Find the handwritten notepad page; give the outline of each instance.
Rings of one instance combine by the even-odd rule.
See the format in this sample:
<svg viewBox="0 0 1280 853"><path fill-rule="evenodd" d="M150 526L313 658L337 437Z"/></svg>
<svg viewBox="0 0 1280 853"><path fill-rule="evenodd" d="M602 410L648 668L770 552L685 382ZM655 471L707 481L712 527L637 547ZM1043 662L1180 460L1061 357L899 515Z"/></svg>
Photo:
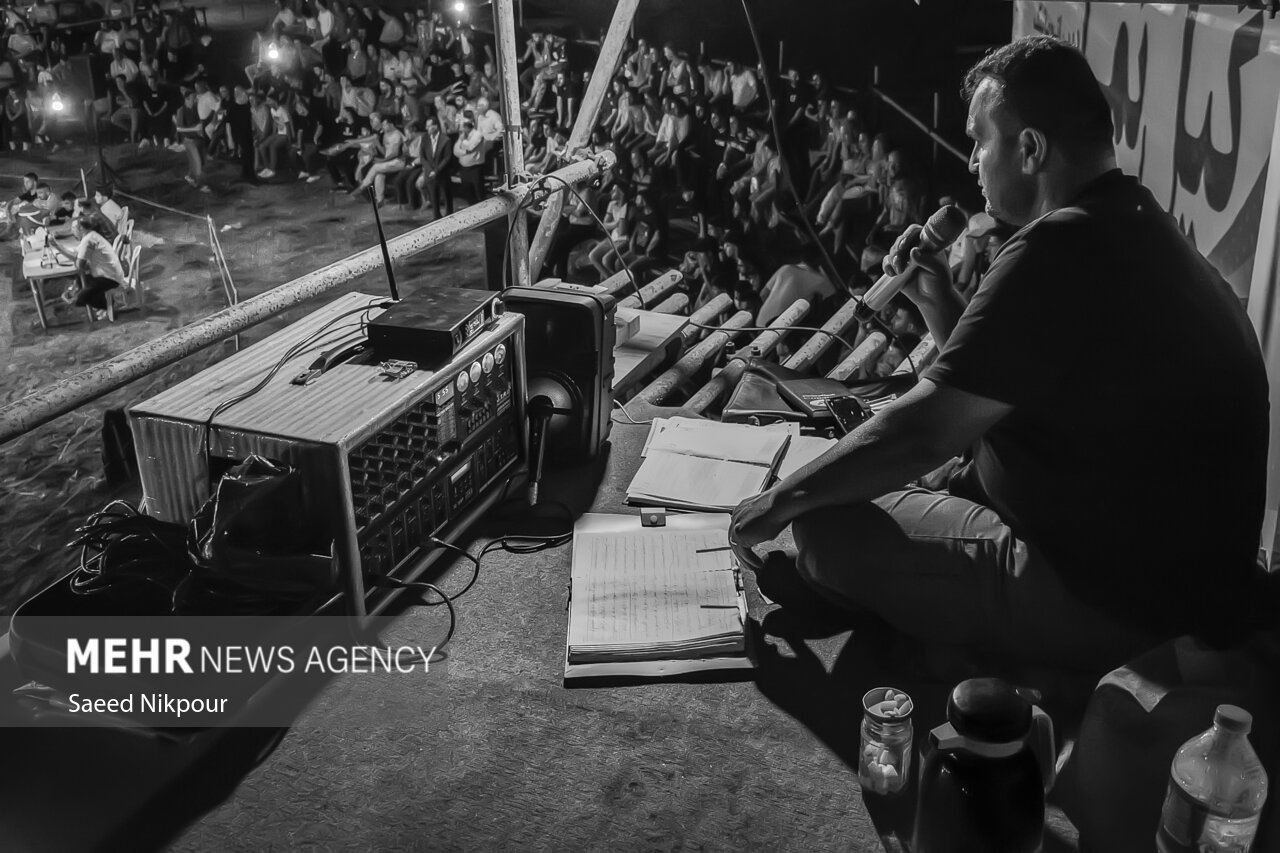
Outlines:
<svg viewBox="0 0 1280 853"><path fill-rule="evenodd" d="M783 479L819 457L837 444L838 440L812 436L802 436L798 438L793 438L778 468L776 475L779 480Z"/></svg>
<svg viewBox="0 0 1280 853"><path fill-rule="evenodd" d="M682 418L654 422L643 453L643 460L627 491L628 500L633 503L728 512L744 500L762 491L766 486L791 437L788 432L744 425Z"/></svg>
<svg viewBox="0 0 1280 853"><path fill-rule="evenodd" d="M568 643L568 663L670 660L742 654L745 648L742 599L727 542L728 518L722 515L694 514L671 518L668 528L641 528L635 516L586 514L575 524Z"/></svg>

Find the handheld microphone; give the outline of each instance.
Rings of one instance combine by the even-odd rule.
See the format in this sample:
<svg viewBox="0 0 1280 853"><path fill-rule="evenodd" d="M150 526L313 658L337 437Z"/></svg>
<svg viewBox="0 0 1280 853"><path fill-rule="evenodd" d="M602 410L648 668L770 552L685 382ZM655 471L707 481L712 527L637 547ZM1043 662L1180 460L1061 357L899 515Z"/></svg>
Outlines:
<svg viewBox="0 0 1280 853"><path fill-rule="evenodd" d="M930 216L919 235L919 248L926 252L933 253L946 249L959 238L967 223L964 213L955 205L946 205ZM860 320L867 320L888 305L892 298L904 287L920 266L913 262L903 273L895 276L886 273L868 290L855 312L855 316Z"/></svg>

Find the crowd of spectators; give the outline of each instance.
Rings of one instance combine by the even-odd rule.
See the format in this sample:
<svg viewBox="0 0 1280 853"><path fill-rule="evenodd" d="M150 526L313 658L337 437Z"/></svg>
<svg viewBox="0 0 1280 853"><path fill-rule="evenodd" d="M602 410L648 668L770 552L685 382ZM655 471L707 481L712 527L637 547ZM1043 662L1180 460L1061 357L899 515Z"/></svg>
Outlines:
<svg viewBox="0 0 1280 853"><path fill-rule="evenodd" d="M529 174L545 173L584 153L611 147L619 163L602 184L571 200L548 256L549 274L567 279L604 277L628 265L636 273L679 265L695 308L723 292L766 325L799 295L815 303L810 322L842 295L822 271L821 254L800 223L806 217L843 276L840 286L856 292L877 277L882 256L907 225L924 221L931 197L920 165L866 119L857 93L833 89L820 71L807 78L790 68L769 88L755 65L696 56L640 38L628 43L585 151L565 150L591 71L570 62L569 44L555 35L533 32L525 39L519 61L524 163ZM214 42L187 7L145 11L111 0L96 31L80 36L105 87L105 96L83 100L86 121L141 147L167 147L187 156L187 182L206 192L209 157L235 162L244 182L328 181L354 195L372 188L377 202L437 216L452 212L463 196L477 201L502 180L504 125L492 37L453 16L325 0L279 0L266 30L246 35L249 64L224 69L212 59L242 52ZM54 93L66 86L70 40L32 11L30 20L8 19L8 87L2 139L12 149L52 143L49 113ZM956 268L976 282L991 234L959 241ZM913 306L894 303L883 318L900 326L902 341L924 332ZM769 117L771 89L778 136Z"/></svg>

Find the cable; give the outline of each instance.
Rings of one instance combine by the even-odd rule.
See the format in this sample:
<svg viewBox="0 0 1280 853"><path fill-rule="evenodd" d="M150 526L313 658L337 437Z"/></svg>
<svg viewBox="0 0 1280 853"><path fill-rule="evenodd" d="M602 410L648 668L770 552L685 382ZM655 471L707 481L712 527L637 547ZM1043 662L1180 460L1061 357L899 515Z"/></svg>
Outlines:
<svg viewBox="0 0 1280 853"><path fill-rule="evenodd" d="M419 581L410 582L400 581L385 575L376 575L373 580L377 585L400 589L412 590L424 593L433 592L439 596L441 600L437 602L430 601L424 596L422 601L429 606L445 605L449 614L449 627L444 640L434 648L437 652L445 648L454 636L457 620L456 612L451 598L443 593L435 584Z"/></svg>
<svg viewBox="0 0 1280 853"><path fill-rule="evenodd" d="M648 310L639 284L630 265L619 250L615 241L602 220L574 187L558 175L548 174L543 176L541 180L552 179L559 181L586 209L601 229L627 274L637 299L642 310Z"/></svg>
<svg viewBox="0 0 1280 853"><path fill-rule="evenodd" d="M479 559L464 549L451 543L444 541L432 535L427 541L438 546L454 552L470 561L473 567L471 577L461 590L453 595L446 597L446 601L455 601L460 598L472 588L478 579L481 565ZM431 606L431 602L426 602Z"/></svg>
<svg viewBox="0 0 1280 853"><path fill-rule="evenodd" d="M601 218L575 187L556 174L544 174L534 178L529 190L524 199L518 204L513 217L513 225L508 228L504 247L503 274L504 290L515 285L506 283L509 277L511 237L515 227L523 227L523 222L519 214L533 206L537 201L537 185L549 179L558 181L579 201L599 227L622 265L627 274L633 290L642 310L648 310L641 288L629 263L620 251L616 242Z"/></svg>
<svg viewBox="0 0 1280 853"><path fill-rule="evenodd" d="M634 425L648 425L653 423L653 419L639 421L635 420L627 410L623 403L615 399L613 402L615 406L619 409L630 423Z"/></svg>
<svg viewBox="0 0 1280 853"><path fill-rule="evenodd" d="M219 414L260 392L276 375L288 361L307 348L319 343L328 329L340 320L353 314L370 312L375 307L388 308L394 303L383 301L379 299L362 306L342 312L329 320L314 332L287 350L262 379L252 387L220 402L213 408L203 424L203 451L207 467L209 463L211 451L210 442L213 423ZM360 324L362 329L367 323L363 317Z"/></svg>

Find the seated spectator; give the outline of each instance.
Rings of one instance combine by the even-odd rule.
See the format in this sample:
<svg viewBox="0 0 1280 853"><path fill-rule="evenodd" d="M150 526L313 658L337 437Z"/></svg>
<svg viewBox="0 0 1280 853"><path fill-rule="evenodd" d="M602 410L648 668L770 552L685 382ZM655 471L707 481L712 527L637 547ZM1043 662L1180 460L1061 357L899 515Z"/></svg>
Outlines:
<svg viewBox="0 0 1280 853"><path fill-rule="evenodd" d="M89 305L98 319L106 317L106 291L124 285L126 277L110 241L94 229L92 221L88 217L82 216L74 220L73 233L79 242L74 254L67 253L55 240L49 244L78 267L84 286L73 286L63 297L66 302L80 306Z"/></svg>
<svg viewBox="0 0 1280 853"><path fill-rule="evenodd" d="M93 199L103 217L117 230L123 225L123 208L114 200L114 189L108 185L102 185L94 188Z"/></svg>
<svg viewBox="0 0 1280 853"><path fill-rule="evenodd" d="M821 270L821 253L816 245L809 243L801 249L801 258L796 264L785 264L778 268L761 291L762 306L757 316L757 325L767 326L780 315L797 299L805 299L813 306L836 295L836 287Z"/></svg>
<svg viewBox="0 0 1280 853"><path fill-rule="evenodd" d="M266 98L266 105L269 111L270 127L265 128L256 146L258 163L264 164L262 170L258 172L258 178L265 180L274 178L281 167L281 157L287 158L293 146L294 136L292 116L289 110L274 96Z"/></svg>
<svg viewBox="0 0 1280 853"><path fill-rule="evenodd" d="M762 304L759 294L751 282L744 280L739 280L733 290L733 302L735 311L747 311L752 318L748 325L763 325L757 320Z"/></svg>
<svg viewBox="0 0 1280 853"><path fill-rule="evenodd" d="M366 143L371 143L376 137L368 132L368 127L351 108L343 107L335 121L325 125L321 138L325 146L321 152L326 158L326 165L335 186L347 190L354 190L356 181L355 174L361 146Z"/></svg>
<svg viewBox="0 0 1280 853"><path fill-rule="evenodd" d="M371 156L357 168L357 176L360 180L351 194L357 194L374 186L376 204L385 204L385 188L387 176L406 168L405 150L406 136L396 125L392 119L375 112L370 117L370 128L378 136L370 149Z"/></svg>
<svg viewBox="0 0 1280 853"><path fill-rule="evenodd" d="M110 116L111 124L129 133L129 143L138 144L142 116L142 104L141 95L135 84L129 83L125 75L116 76L112 96L115 107Z"/></svg>
<svg viewBox="0 0 1280 853"><path fill-rule="evenodd" d="M588 259L602 280L620 268L621 260L618 254L627 244L632 230L633 208L629 200L627 188L619 182L615 182L610 190L610 195L603 219L606 236L593 247L588 254Z"/></svg>
<svg viewBox="0 0 1280 853"><path fill-rule="evenodd" d="M547 138L543 121L536 117L531 117L528 121L525 132L524 159L526 169L531 173L537 174L546 171L549 160L547 149Z"/></svg>
<svg viewBox="0 0 1280 853"><path fill-rule="evenodd" d="M655 203L651 193L636 192L633 197L634 223L622 254L621 260L624 265L636 270L648 271L657 267L663 262L666 253L669 225L666 217Z"/></svg>

